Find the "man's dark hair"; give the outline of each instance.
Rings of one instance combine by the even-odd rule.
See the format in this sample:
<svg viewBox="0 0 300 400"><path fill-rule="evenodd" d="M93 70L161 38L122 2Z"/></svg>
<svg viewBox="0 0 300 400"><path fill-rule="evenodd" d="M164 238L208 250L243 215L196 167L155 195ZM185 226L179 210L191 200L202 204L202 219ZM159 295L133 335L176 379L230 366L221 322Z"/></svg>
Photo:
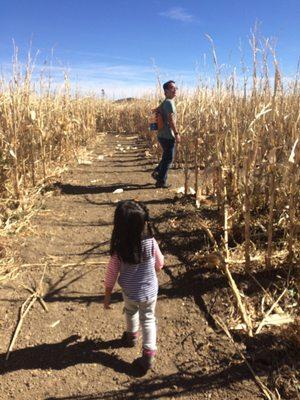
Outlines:
<svg viewBox="0 0 300 400"><path fill-rule="evenodd" d="M176 83L172 80L170 80L166 82L163 84L163 87L164 91L168 90L169 88L169 86L172 82L174 84Z"/></svg>

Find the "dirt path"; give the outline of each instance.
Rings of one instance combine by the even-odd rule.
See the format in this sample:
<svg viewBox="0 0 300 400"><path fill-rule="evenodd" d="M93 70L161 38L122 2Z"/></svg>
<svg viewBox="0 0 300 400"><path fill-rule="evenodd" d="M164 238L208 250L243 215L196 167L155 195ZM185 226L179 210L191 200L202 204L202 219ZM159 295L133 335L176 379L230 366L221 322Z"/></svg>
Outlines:
<svg viewBox="0 0 300 400"><path fill-rule="evenodd" d="M30 264L47 262L44 285L49 313L45 312L37 301L24 323L20 336L8 362L5 364L5 353L16 322L19 307L29 294L20 287L21 283L29 285L39 281L43 270L43 266L31 266L15 281L1 288L0 374L1 386L0 399L46 399L50 400L125 399L261 399L261 394L225 337L217 333L206 318L203 310L207 307L197 293L197 286L187 278L177 280L186 273L186 268L166 240L172 220L170 210L173 203L174 192L162 189L156 190L149 174L153 167L153 161L145 157L144 144L135 137L118 137L105 134L91 151L91 164L78 166L63 176L62 181L56 185L55 194L45 198L44 206L32 222L33 228L20 247L20 254L24 263ZM140 354L140 349L127 349L120 347L119 339L124 328L120 290L113 295L114 308L109 312L102 310L103 282L115 202L128 197L146 202L154 221L157 237L165 254L166 267L160 276L160 289L157 312L158 324L158 354L155 368L144 377L136 377L131 363ZM178 187L183 178L175 171L171 171L170 182ZM118 188L123 188L124 192L116 195L111 193ZM188 247L188 237L183 238Z"/></svg>

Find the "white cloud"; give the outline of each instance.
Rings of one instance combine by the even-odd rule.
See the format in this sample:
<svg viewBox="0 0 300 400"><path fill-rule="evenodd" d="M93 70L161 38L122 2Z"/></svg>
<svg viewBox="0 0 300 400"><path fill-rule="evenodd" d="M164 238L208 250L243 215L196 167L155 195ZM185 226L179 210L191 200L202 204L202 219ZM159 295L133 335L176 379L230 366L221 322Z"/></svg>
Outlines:
<svg viewBox="0 0 300 400"><path fill-rule="evenodd" d="M71 82L76 83L81 90L93 90L99 92L103 88L108 95L124 97L140 95L145 93L154 92L156 88L157 80L156 72L153 67L149 66L132 64L126 65L91 64L87 64L76 67L70 69L70 78ZM195 81L195 72L187 70L161 69L159 72L161 81L163 82L169 79L174 79L175 81L189 83L193 80Z"/></svg>
<svg viewBox="0 0 300 400"><path fill-rule="evenodd" d="M150 65L128 64L122 63L118 64L102 63L75 63L71 65L64 66L60 65L46 65L35 63L31 77L31 82L38 87L42 76L44 81L50 80L52 89L60 88L63 85L65 73L69 78L70 83L73 90L77 89L81 92L93 92L100 95L103 88L108 97L127 97L141 95L151 92L154 93L157 85L157 71ZM179 84L184 83L191 86L195 83L196 75L195 71L191 70L180 70L165 68L159 68L159 75L162 82L173 79ZM3 80L8 83L12 77L12 65L8 62L1 63ZM27 64L19 62L20 70L24 73Z"/></svg>
<svg viewBox="0 0 300 400"><path fill-rule="evenodd" d="M163 12L162 11L159 15L172 19L177 20L183 22L192 22L195 20L193 15L189 14L181 7L173 7L167 11Z"/></svg>

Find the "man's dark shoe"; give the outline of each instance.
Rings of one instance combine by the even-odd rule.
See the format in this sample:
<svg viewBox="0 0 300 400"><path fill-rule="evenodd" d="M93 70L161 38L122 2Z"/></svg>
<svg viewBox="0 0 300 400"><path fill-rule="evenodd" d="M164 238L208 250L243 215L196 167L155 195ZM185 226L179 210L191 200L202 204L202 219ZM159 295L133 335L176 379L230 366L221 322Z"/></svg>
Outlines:
<svg viewBox="0 0 300 400"><path fill-rule="evenodd" d="M158 172L154 170L151 174L151 177L155 180L157 180L158 176Z"/></svg>
<svg viewBox="0 0 300 400"><path fill-rule="evenodd" d="M155 188L164 188L166 189L171 187L171 185L166 183L158 182L157 182L155 186L157 187Z"/></svg>

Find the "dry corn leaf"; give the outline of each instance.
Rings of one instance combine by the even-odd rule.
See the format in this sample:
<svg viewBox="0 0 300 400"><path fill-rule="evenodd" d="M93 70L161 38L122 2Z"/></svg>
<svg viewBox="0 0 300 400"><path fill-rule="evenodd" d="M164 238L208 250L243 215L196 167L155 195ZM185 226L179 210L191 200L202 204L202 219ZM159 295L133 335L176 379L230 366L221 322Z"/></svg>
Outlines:
<svg viewBox="0 0 300 400"><path fill-rule="evenodd" d="M290 156L288 161L291 163L298 164L300 164L300 148L299 139L296 139L296 140L292 148Z"/></svg>
<svg viewBox="0 0 300 400"><path fill-rule="evenodd" d="M115 190L114 189L113 194L115 194L123 193L124 190L121 188L119 188Z"/></svg>
<svg viewBox="0 0 300 400"><path fill-rule="evenodd" d="M176 193L180 194L184 194L184 187L182 187L184 186L180 187L176 189L175 188Z"/></svg>
<svg viewBox="0 0 300 400"><path fill-rule="evenodd" d="M295 318L288 314L280 314L282 315L277 314L274 314L267 316L264 321L264 325L277 325L277 326L285 324L294 322L294 320Z"/></svg>
<svg viewBox="0 0 300 400"><path fill-rule="evenodd" d="M16 159L16 155L12 149L9 150L10 155Z"/></svg>
<svg viewBox="0 0 300 400"><path fill-rule="evenodd" d="M87 160L78 159L78 164L81 165L90 165L93 163L91 161Z"/></svg>
<svg viewBox="0 0 300 400"><path fill-rule="evenodd" d="M36 112L33 110L31 110L29 114L30 118L32 122L36 120Z"/></svg>
<svg viewBox="0 0 300 400"><path fill-rule="evenodd" d="M268 154L268 159L270 164L276 164L276 150L278 149L274 148L270 150Z"/></svg>

